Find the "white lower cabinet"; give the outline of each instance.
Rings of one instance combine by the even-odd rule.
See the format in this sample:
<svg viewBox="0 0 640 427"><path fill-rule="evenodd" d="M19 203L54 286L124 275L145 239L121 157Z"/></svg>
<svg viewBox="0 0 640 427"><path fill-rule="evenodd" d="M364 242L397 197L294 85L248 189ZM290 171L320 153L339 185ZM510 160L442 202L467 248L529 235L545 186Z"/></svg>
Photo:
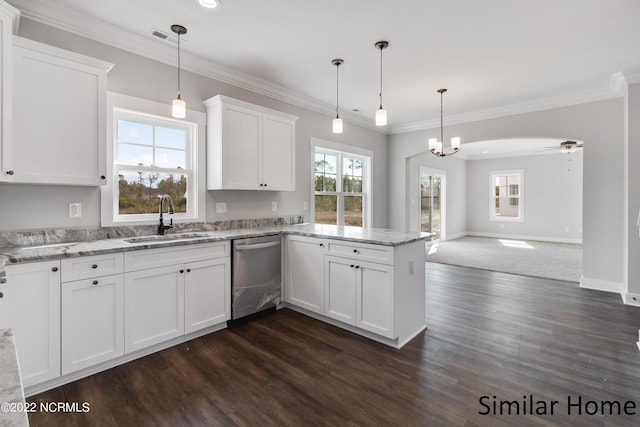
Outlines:
<svg viewBox="0 0 640 427"><path fill-rule="evenodd" d="M324 255L327 250L327 243L322 239L300 236L286 236L286 243L286 291L286 298L287 302L317 313L323 314L325 310Z"/></svg>
<svg viewBox="0 0 640 427"><path fill-rule="evenodd" d="M184 266L168 266L154 269L125 273L125 352L130 353L184 334Z"/></svg>
<svg viewBox="0 0 640 427"><path fill-rule="evenodd" d="M190 333L229 320L231 311L230 280L230 257L221 258L190 263L185 265L185 282L184 286L185 304L185 333Z"/></svg>
<svg viewBox="0 0 640 427"><path fill-rule="evenodd" d="M122 274L116 274L102 277L62 283L62 371L63 375L124 355L124 278Z"/></svg>
<svg viewBox="0 0 640 427"><path fill-rule="evenodd" d="M392 266L333 256L325 256L325 276L326 306L325 315L343 322L380 335L389 338L395 338L394 323L394 303L393 270Z"/></svg>
<svg viewBox="0 0 640 427"><path fill-rule="evenodd" d="M193 245L125 252L124 331L125 353L129 353L230 320L231 309L230 305L231 279L229 249L229 241L211 244Z"/></svg>
<svg viewBox="0 0 640 427"><path fill-rule="evenodd" d="M3 299L7 298L10 313L8 317L9 324L13 329L23 384L26 387L61 376L60 374L60 260L10 265L6 267L6 273L7 281Z"/></svg>

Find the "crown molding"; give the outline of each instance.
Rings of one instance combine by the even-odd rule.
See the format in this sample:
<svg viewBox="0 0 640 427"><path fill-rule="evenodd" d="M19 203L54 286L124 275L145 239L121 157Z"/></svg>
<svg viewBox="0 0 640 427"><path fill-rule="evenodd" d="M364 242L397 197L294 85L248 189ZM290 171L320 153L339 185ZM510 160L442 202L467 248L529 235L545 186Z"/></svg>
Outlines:
<svg viewBox="0 0 640 427"><path fill-rule="evenodd" d="M123 29L73 10L63 8L50 2L39 2L35 6L31 0L13 0L14 4L21 9L22 17L111 46L169 65L175 65L175 47ZM299 93L265 80L183 51L181 63L182 69L291 104L331 117L336 112L333 105ZM368 120L360 115L344 110L340 115L347 122L379 132L386 133L386 129L374 126L373 120Z"/></svg>
<svg viewBox="0 0 640 427"><path fill-rule="evenodd" d="M612 75L610 81L610 86L616 95L621 97L625 95L628 87L628 83L626 78L623 72L617 72Z"/></svg>
<svg viewBox="0 0 640 427"><path fill-rule="evenodd" d="M131 32L76 11L62 7L51 1L11 0L11 2L25 18L163 63L175 66L175 48L146 36ZM331 117L335 114L335 106L238 70L231 68L183 51L181 64L183 69L231 85ZM560 96L455 115L447 117L447 125L451 125L490 119L615 98L621 96L627 84L640 83L640 71L629 74L617 73L612 75L609 86ZM347 122L382 134L396 134L436 128L441 124L439 118L416 122L380 127L375 126L374 120L347 110L341 112L341 117Z"/></svg>
<svg viewBox="0 0 640 427"><path fill-rule="evenodd" d="M625 80L628 85L640 83L640 70L637 70L632 72L624 73Z"/></svg>
<svg viewBox="0 0 640 427"><path fill-rule="evenodd" d="M21 11L15 7L3 1L0 4L0 13L6 16L11 18L12 22L12 26L11 30L14 35L18 33Z"/></svg>
<svg viewBox="0 0 640 427"><path fill-rule="evenodd" d="M508 105L500 107L485 109L467 113L447 116L447 126L464 123L491 119L533 112L568 106L604 100L621 96L616 93L612 86L583 91L570 94L536 100L528 102ZM423 121L392 126L388 129L390 134L397 134L436 128L440 127L440 118Z"/></svg>

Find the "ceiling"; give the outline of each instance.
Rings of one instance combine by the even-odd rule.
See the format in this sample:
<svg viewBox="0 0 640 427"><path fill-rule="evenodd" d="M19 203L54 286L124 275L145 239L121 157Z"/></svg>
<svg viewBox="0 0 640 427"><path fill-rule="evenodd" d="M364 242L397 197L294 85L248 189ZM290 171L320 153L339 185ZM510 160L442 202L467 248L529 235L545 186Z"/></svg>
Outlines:
<svg viewBox="0 0 640 427"><path fill-rule="evenodd" d="M383 103L389 114L389 124L385 131L391 133L439 126L439 88L449 88L444 97L445 124L610 98L619 95L612 86L612 75L621 72L640 81L640 2L633 0L549 0L524 1L502 0L395 0L335 0L313 1L287 0L222 0L222 7L207 10L193 0L7 0L23 12L23 16L175 65L175 45L149 35L154 28L171 34L170 25L178 23L189 28L183 45L183 67L330 115L335 106L337 72L330 60L341 57L345 62L340 68L340 109L345 121L372 127L378 103L381 52L373 46L379 40L388 40L391 46L383 52Z"/></svg>
<svg viewBox="0 0 640 427"><path fill-rule="evenodd" d="M565 155L568 154L560 150L561 144L565 139L543 138L509 138L511 139L488 140L468 143L464 145L464 149L459 151L455 156L467 160L483 160L499 158L538 155L560 154ZM584 141L575 141L581 145Z"/></svg>

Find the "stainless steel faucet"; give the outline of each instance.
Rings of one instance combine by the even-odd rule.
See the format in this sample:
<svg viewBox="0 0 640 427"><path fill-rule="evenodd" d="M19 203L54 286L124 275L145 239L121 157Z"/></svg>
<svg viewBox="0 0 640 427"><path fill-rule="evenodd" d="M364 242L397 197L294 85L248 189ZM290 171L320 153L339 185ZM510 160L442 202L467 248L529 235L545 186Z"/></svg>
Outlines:
<svg viewBox="0 0 640 427"><path fill-rule="evenodd" d="M168 214L174 214L174 206L171 198L169 194L165 194L160 196L159 207L159 219L158 234L162 235L166 234L166 230L173 228L173 220L171 217L169 225L165 225L163 221L163 209L165 200L169 201L168 202Z"/></svg>

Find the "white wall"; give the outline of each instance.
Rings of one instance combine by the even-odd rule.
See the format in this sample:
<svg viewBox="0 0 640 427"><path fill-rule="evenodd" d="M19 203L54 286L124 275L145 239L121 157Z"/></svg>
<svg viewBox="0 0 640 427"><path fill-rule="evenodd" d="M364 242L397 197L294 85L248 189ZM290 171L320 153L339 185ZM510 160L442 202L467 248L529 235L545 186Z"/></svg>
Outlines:
<svg viewBox="0 0 640 427"><path fill-rule="evenodd" d="M582 205L583 153L579 151L571 154L562 153L482 160L467 160L467 231L471 234L493 236L510 235L534 239L580 243L582 239ZM494 188L490 185L489 172L501 170L524 170L523 205L524 222L502 221L489 221L490 195Z"/></svg>
<svg viewBox="0 0 640 427"><path fill-rule="evenodd" d="M640 253L640 232L637 223L640 212L640 83L629 85L627 93L628 109L628 117L626 125L627 132L626 161L626 167L628 175L627 190L627 232L625 241L628 267L628 272L625 278L626 291L636 297L636 303L629 299L629 303L639 304L638 299L640 295Z"/></svg>
<svg viewBox="0 0 640 427"><path fill-rule="evenodd" d="M623 225L623 131L624 127L623 112L624 103L622 98L602 101L450 126L445 129L445 134L461 136L463 143L497 139L523 137L558 138L584 141L583 164L583 275L588 281L618 285L622 285ZM408 191L406 183L408 158L424 151L429 137L437 137L439 128L391 136L389 140L389 203L391 208L389 216L391 228L407 228ZM444 158L444 162L455 160Z"/></svg>
<svg viewBox="0 0 640 427"><path fill-rule="evenodd" d="M231 219L272 217L284 215L303 215L309 219L309 211L303 211L303 201L310 201L310 165L309 138L314 137L373 150L373 227L388 227L387 191L387 135L346 123L344 134L334 135L331 130L331 117L320 114L265 96L198 75L183 71L181 82L182 96L190 109L205 111L202 101L218 94L225 95L299 116L296 126L296 192L221 191L207 191L207 221ZM64 187L37 185L0 185L0 231L26 230L48 228L83 227L100 227L99 188ZM111 62L115 65L108 75L108 90L167 104L168 115L170 101L175 97L176 83L176 68L23 18L20 24L20 36ZM83 206L83 219L68 219L68 206L69 202L81 202ZM215 201L227 201L228 212L224 214L215 214ZM271 201L278 201L278 212L271 212Z"/></svg>

